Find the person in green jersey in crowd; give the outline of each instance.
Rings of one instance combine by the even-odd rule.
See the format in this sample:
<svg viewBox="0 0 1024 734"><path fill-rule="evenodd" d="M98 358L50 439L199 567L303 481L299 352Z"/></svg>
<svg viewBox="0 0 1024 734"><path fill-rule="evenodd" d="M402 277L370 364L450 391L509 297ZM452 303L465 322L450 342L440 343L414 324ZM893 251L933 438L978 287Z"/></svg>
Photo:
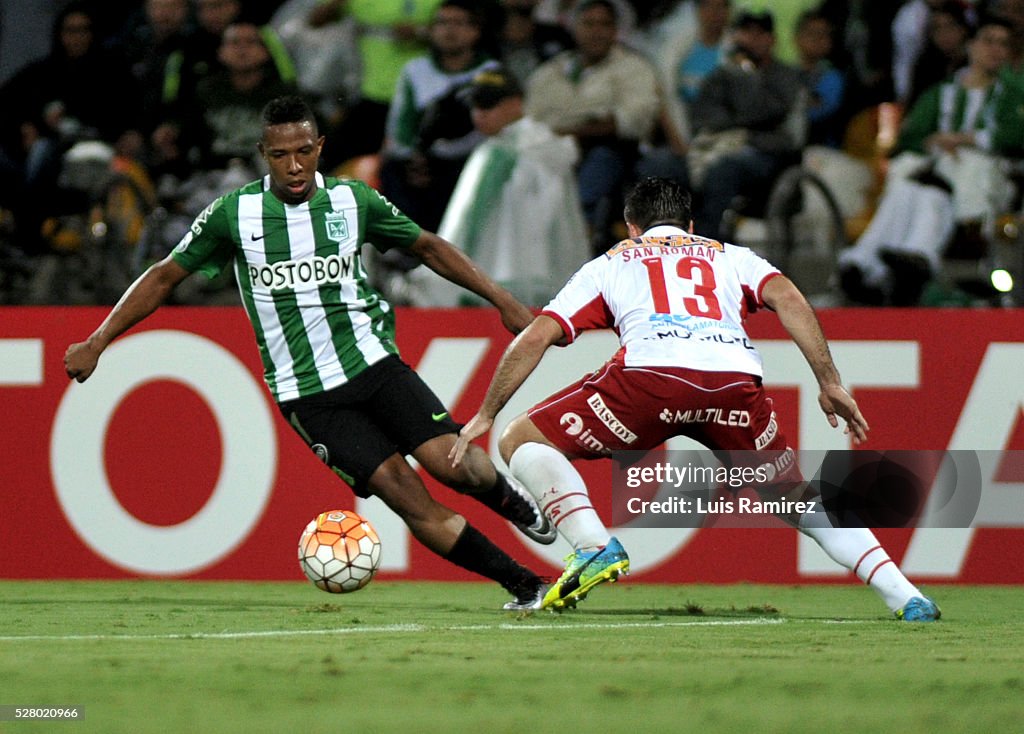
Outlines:
<svg viewBox="0 0 1024 734"><path fill-rule="evenodd" d="M427 51L426 37L429 23L442 0L322 0L308 14L308 23L315 29L347 17L356 23L357 49L361 67L359 97L347 112L337 134L338 145L331 155L340 164L354 156L376 154L382 146L388 112L401 70L405 64Z"/></svg>
<svg viewBox="0 0 1024 734"><path fill-rule="evenodd" d="M494 304L510 332L518 333L532 321L532 313L449 242L415 224L374 189L359 181L324 177L317 169L323 143L312 110L300 97L275 98L263 109L263 133L258 147L270 174L214 201L198 217L172 253L148 269L125 293L102 323L85 341L70 345L64 358L67 375L81 383L88 379L109 342L157 309L179 283L195 271L214 276L232 263L244 305L255 332L267 385L286 420L326 465L347 482L358 496L377 495L406 522L414 536L431 550L455 564L499 582L516 598L504 606L511 610L532 608L546 589L540 578L498 548L460 515L433 499L405 457L409 453L437 480L484 503L539 543L551 543L557 535L527 492L498 472L484 450L473 451L462 466L453 469L447 459L460 429L428 386L397 354L394 310L368 283L360 252L367 241L382 251L395 247L410 251L437 273Z"/></svg>

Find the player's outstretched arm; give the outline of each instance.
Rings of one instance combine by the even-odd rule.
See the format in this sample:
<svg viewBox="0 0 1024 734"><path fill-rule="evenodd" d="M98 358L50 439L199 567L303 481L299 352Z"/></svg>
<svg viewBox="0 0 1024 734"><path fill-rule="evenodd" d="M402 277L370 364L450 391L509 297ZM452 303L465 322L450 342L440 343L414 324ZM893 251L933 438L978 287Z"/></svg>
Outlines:
<svg viewBox="0 0 1024 734"><path fill-rule="evenodd" d="M512 334L520 334L533 320L533 313L505 289L492 280L463 252L436 234L423 230L419 237L410 249L426 266L447 280L478 295L493 304L500 312L503 324Z"/></svg>
<svg viewBox="0 0 1024 734"><path fill-rule="evenodd" d="M190 274L169 256L153 265L128 288L103 322L85 341L70 345L66 351L64 360L67 376L80 382L86 381L96 368L100 355L115 338L156 310L183 279Z"/></svg>
<svg viewBox="0 0 1024 734"><path fill-rule="evenodd" d="M838 427L837 415L846 422L845 433L851 434L855 444L866 440L869 427L853 398L842 384L840 376L832 358L827 341L812 307L796 286L786 276L777 276L767 282L762 292L762 296L766 304L775 311L784 327L793 339L810 366L820 388L819 404L832 427Z"/></svg>
<svg viewBox="0 0 1024 734"><path fill-rule="evenodd" d="M554 319L541 314L509 345L501 359L489 386L483 402L475 416L463 427L449 455L453 466L457 467L471 442L484 434L491 428L494 418L537 366L547 348L563 338L562 327Z"/></svg>

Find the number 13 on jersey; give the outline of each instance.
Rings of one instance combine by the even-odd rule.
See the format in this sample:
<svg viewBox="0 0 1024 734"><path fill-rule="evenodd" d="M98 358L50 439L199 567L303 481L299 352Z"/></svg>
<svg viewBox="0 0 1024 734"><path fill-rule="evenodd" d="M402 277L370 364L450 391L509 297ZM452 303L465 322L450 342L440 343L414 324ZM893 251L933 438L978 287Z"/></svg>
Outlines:
<svg viewBox="0 0 1024 734"><path fill-rule="evenodd" d="M676 261L675 274L677 278L691 282L693 289L693 297L685 296L680 300L683 308L691 316L720 320L723 316L715 292L716 284L714 270L707 261L694 257L682 257ZM673 305L670 301L663 258L654 257L642 260L647 272L654 304L656 312L664 314L674 313Z"/></svg>

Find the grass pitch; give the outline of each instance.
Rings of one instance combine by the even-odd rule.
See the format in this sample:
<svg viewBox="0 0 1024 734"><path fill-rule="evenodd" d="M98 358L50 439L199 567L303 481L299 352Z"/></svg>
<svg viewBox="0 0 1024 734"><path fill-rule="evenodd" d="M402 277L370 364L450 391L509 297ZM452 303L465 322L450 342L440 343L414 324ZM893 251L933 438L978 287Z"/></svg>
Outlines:
<svg viewBox="0 0 1024 734"><path fill-rule="evenodd" d="M453 584L376 581L358 593L333 597L305 583L117 582L0 582L0 706L85 706L79 721L4 721L1 732L204 733L352 732L357 734L440 732L816 732L1019 732L1024 718L1024 588L926 587L943 609L944 619L931 625L894 622L871 591L859 586L651 585L627 582L597 589L575 612L514 615L495 610L506 598L493 583Z"/></svg>

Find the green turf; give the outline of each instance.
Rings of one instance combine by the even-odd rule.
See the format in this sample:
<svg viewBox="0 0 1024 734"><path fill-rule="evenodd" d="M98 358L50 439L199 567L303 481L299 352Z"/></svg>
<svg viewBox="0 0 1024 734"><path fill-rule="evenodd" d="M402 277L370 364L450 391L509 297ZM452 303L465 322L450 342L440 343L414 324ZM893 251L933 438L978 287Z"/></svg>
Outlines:
<svg viewBox="0 0 1024 734"><path fill-rule="evenodd" d="M574 612L513 615L494 610L506 597L492 584L442 584L376 581L356 594L333 597L305 583L107 582L0 582L0 705L85 705L85 718L77 722L3 722L0 732L146 733L269 732L413 733L424 732L817 732L1007 732L1024 727L1024 588L926 587L943 608L944 618L934 625L893 622L872 592L859 586L660 586L631 582L600 588Z"/></svg>

